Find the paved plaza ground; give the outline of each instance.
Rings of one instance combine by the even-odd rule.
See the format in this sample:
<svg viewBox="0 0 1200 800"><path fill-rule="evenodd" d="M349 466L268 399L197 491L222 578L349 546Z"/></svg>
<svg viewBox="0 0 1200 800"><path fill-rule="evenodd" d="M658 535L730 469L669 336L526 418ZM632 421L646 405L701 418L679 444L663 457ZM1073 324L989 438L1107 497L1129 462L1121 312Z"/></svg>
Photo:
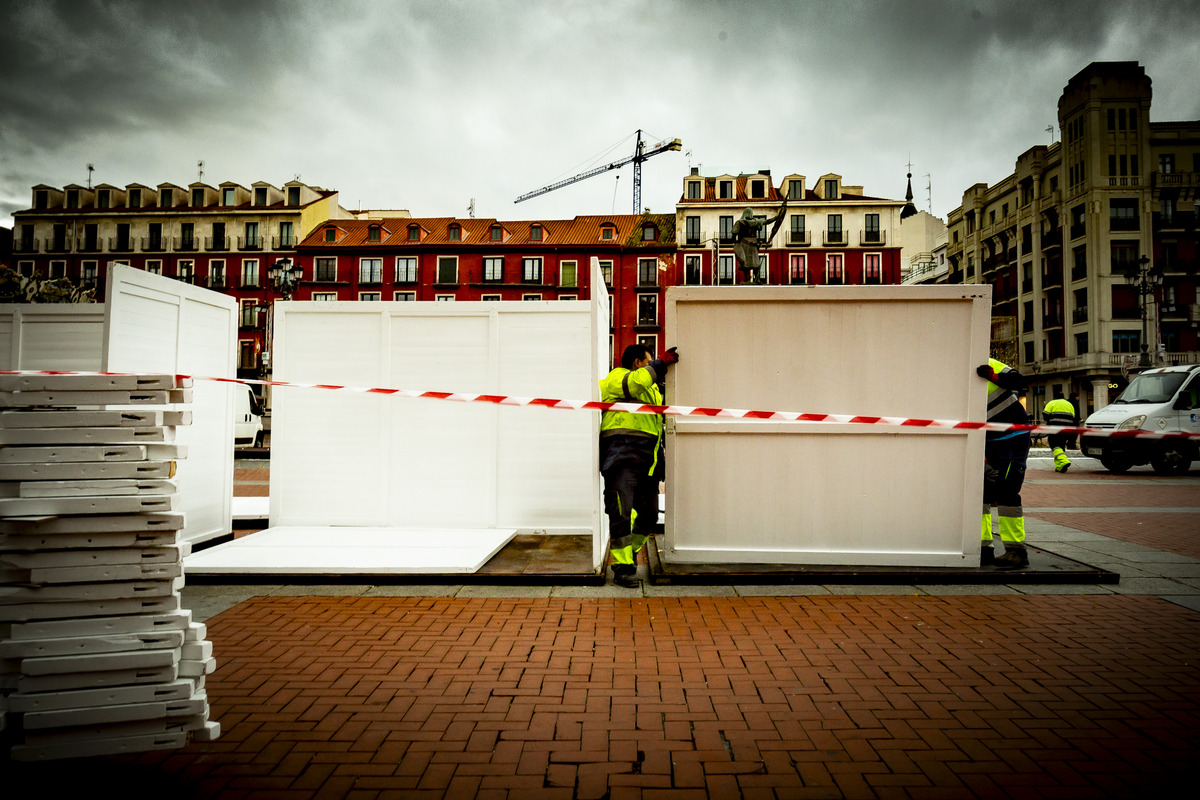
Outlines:
<svg viewBox="0 0 1200 800"><path fill-rule="evenodd" d="M123 797L436 798L888 798L1176 796L1192 790L1200 743L1200 473L1164 479L1145 469L1113 477L1085 458L1061 476L1040 456L1033 458L1024 496L1031 544L1122 574L1116 585L654 586L632 591L611 586L203 585L184 589L185 605L206 622L219 667L206 683L213 717L223 725L220 739L177 751L39 765L0 764L7 783L52 796L117 789ZM265 493L265 470L238 471L240 493Z"/></svg>

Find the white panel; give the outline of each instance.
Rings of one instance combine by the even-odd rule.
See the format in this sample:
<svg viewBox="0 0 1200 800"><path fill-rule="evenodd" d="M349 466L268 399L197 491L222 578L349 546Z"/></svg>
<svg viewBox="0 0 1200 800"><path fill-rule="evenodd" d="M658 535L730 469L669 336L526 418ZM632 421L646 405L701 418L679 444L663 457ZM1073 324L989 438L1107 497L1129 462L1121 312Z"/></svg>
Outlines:
<svg viewBox="0 0 1200 800"><path fill-rule="evenodd" d="M682 562L960 566L977 562L984 434L937 429L890 429L855 426L680 417L668 423L667 559ZM942 419L983 419L986 385L975 378L974 368L987 359L988 287L790 287L670 289L668 293L668 340L680 347L681 363L668 374L668 390L675 403L697 406Z"/></svg>
<svg viewBox="0 0 1200 800"><path fill-rule="evenodd" d="M95 304L29 305L25 304L1 304L0 309L0 369L99 371L102 364L104 306Z"/></svg>
<svg viewBox="0 0 1200 800"><path fill-rule="evenodd" d="M105 371L181 374L214 377L235 377L237 305L232 297L116 264L109 271L105 326ZM233 385L197 379L193 386L192 424L178 429L178 441L187 445L187 458L179 464L180 506L186 515L185 539L198 542L224 535L232 531L233 439Z"/></svg>

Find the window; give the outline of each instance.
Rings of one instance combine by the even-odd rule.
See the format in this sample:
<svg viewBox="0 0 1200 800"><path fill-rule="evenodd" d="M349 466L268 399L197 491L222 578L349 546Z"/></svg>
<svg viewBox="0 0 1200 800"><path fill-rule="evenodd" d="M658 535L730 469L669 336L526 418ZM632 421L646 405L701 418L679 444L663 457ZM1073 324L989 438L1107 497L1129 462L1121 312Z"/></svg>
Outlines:
<svg viewBox="0 0 1200 800"><path fill-rule="evenodd" d="M140 189L129 189L127 207L134 208L142 207L142 195ZM38 208L43 208L46 206L43 204Z"/></svg>
<svg viewBox="0 0 1200 800"><path fill-rule="evenodd" d="M381 230L379 226L371 225L368 229L367 242L381 242Z"/></svg>
<svg viewBox="0 0 1200 800"><path fill-rule="evenodd" d="M530 241L541 241L543 237L543 228L538 224L534 224L530 226Z"/></svg>
<svg viewBox="0 0 1200 800"><path fill-rule="evenodd" d="M718 265L717 280L719 284L728 285L733 284L734 262L734 257L730 255L721 254L718 259Z"/></svg>
<svg viewBox="0 0 1200 800"><path fill-rule="evenodd" d="M560 265L560 286L567 287L573 287L577 286L577 262L573 261L563 261Z"/></svg>
<svg viewBox="0 0 1200 800"><path fill-rule="evenodd" d="M750 195L752 199L762 199L766 197L765 181L761 180L751 180L751 190Z"/></svg>
<svg viewBox="0 0 1200 800"><path fill-rule="evenodd" d="M397 257L396 262L395 283L417 283L417 259L414 257Z"/></svg>
<svg viewBox="0 0 1200 800"><path fill-rule="evenodd" d="M224 188L222 191L222 206L231 206L235 205L235 190L232 188Z"/></svg>
<svg viewBox="0 0 1200 800"><path fill-rule="evenodd" d="M865 242L874 243L881 242L879 222L880 215L876 213L869 213L865 215L864 226L864 238Z"/></svg>
<svg viewBox="0 0 1200 800"><path fill-rule="evenodd" d="M150 223L148 226L148 240L147 249L152 250L159 250L163 249L162 233L162 223ZM62 249L60 242L65 239L65 227L60 225L56 225L54 231L55 249ZM61 236L59 229L62 229Z"/></svg>
<svg viewBox="0 0 1200 800"><path fill-rule="evenodd" d="M301 192L299 186L290 186L287 190L287 204L290 206L296 206L300 205L301 199Z"/></svg>
<svg viewBox="0 0 1200 800"><path fill-rule="evenodd" d="M1140 331L1113 331L1112 336L1112 353L1135 353L1140 352Z"/></svg>
<svg viewBox="0 0 1200 800"><path fill-rule="evenodd" d="M733 216L721 216L719 219L719 242L722 244L732 243Z"/></svg>
<svg viewBox="0 0 1200 800"><path fill-rule="evenodd" d="M290 247L295 246L296 242L293 235L293 223L290 221L282 221L279 226L280 247Z"/></svg>
<svg viewBox="0 0 1200 800"><path fill-rule="evenodd" d="M417 225L409 225L407 228L407 241L420 241L420 227Z"/></svg>
<svg viewBox="0 0 1200 800"><path fill-rule="evenodd" d="M191 206L196 207L202 207L205 205L204 200L204 188L193 188L191 195Z"/></svg>
<svg viewBox="0 0 1200 800"><path fill-rule="evenodd" d="M375 291L368 291L366 292L359 292L358 296L358 300L361 301L376 302L381 301L381 292Z"/></svg>
<svg viewBox="0 0 1200 800"><path fill-rule="evenodd" d="M1111 245L1110 273L1114 275L1121 275L1138 270L1139 246L1137 242L1113 241Z"/></svg>
<svg viewBox="0 0 1200 800"><path fill-rule="evenodd" d="M264 187L255 187L254 192L254 205L260 206L264 206L268 205L268 190Z"/></svg>
<svg viewBox="0 0 1200 800"><path fill-rule="evenodd" d="M825 180L825 200L838 199L838 184L837 180Z"/></svg>
<svg viewBox="0 0 1200 800"><path fill-rule="evenodd" d="M382 258L360 258L358 282L366 284L382 282Z"/></svg>
<svg viewBox="0 0 1200 800"><path fill-rule="evenodd" d="M842 226L842 219L841 215L834 215L832 214L827 216L827 235L829 243L839 243L843 241Z"/></svg>
<svg viewBox="0 0 1200 800"><path fill-rule="evenodd" d="M700 225L700 217L696 216L689 216L685 218L685 244L690 245L699 245L701 240Z"/></svg>
<svg viewBox="0 0 1200 800"><path fill-rule="evenodd" d="M336 242L336 229L333 227L327 227L324 232L324 242Z"/></svg>
<svg viewBox="0 0 1200 800"><path fill-rule="evenodd" d="M441 284L457 284L457 278L458 258L451 256L440 256L437 261L437 278L436 283Z"/></svg>
<svg viewBox="0 0 1200 800"><path fill-rule="evenodd" d="M598 261L605 285L611 289L613 285L613 281L614 277L613 272L613 261Z"/></svg>
<svg viewBox="0 0 1200 800"><path fill-rule="evenodd" d="M1072 280L1078 280L1085 279L1087 275L1086 245L1073 249L1073 264L1071 274Z"/></svg>
<svg viewBox="0 0 1200 800"><path fill-rule="evenodd" d="M803 254L792 254L789 258L788 284L802 284L806 283L806 256Z"/></svg>
<svg viewBox="0 0 1200 800"><path fill-rule="evenodd" d="M800 244L805 242L805 214L794 214L790 216L789 244Z"/></svg>
<svg viewBox="0 0 1200 800"><path fill-rule="evenodd" d="M455 301L455 295L451 294L437 294L434 299L438 302L451 302Z"/></svg>
<svg viewBox="0 0 1200 800"><path fill-rule="evenodd" d="M797 179L793 179L788 182L788 199L803 199L803 182Z"/></svg>
<svg viewBox="0 0 1200 800"><path fill-rule="evenodd" d="M522 259L522 282L527 283L542 283L542 265L543 259L540 257L528 257Z"/></svg>
<svg viewBox="0 0 1200 800"><path fill-rule="evenodd" d="M250 248L257 248L260 246L258 222L246 222L244 228L244 237L245 247Z"/></svg>
<svg viewBox="0 0 1200 800"><path fill-rule="evenodd" d="M719 199L733 199L733 182L726 180L719 182Z"/></svg>
<svg viewBox="0 0 1200 800"><path fill-rule="evenodd" d="M53 280L67 277L66 276L66 262L64 261L57 260L49 262L48 279Z"/></svg>
<svg viewBox="0 0 1200 800"><path fill-rule="evenodd" d="M336 257L317 257L315 260L315 269L314 280L318 282L335 282L337 279L337 261Z"/></svg>
<svg viewBox="0 0 1200 800"><path fill-rule="evenodd" d="M257 368L256 348L253 340L239 340L239 352L237 369L242 370L253 370Z"/></svg>
<svg viewBox="0 0 1200 800"><path fill-rule="evenodd" d="M503 282L504 276L504 261L503 257L485 257L483 260L483 280L486 282Z"/></svg>
<svg viewBox="0 0 1200 800"><path fill-rule="evenodd" d="M489 234L491 241L502 241L503 237L503 230L501 226L497 225L493 225L490 229Z"/></svg>
<svg viewBox="0 0 1200 800"><path fill-rule="evenodd" d="M82 249L85 251L95 251L99 250L98 237L98 226L94 223L88 223L84 225L84 239Z"/></svg>
<svg viewBox="0 0 1200 800"><path fill-rule="evenodd" d="M702 280L702 263L701 256L697 255L689 255L685 257L685 285L700 285Z"/></svg>
<svg viewBox="0 0 1200 800"><path fill-rule="evenodd" d="M225 223L221 222L214 222L212 225L212 242L211 249L222 250L228 249L228 239L226 235Z"/></svg>
<svg viewBox="0 0 1200 800"><path fill-rule="evenodd" d="M830 253L826 257L826 282L830 284L838 285L843 283L844 276L843 271L843 255L839 253L835 254Z"/></svg>
<svg viewBox="0 0 1200 800"><path fill-rule="evenodd" d="M1087 332L1075 334L1075 341L1076 355L1083 355L1089 353L1089 341Z"/></svg>
<svg viewBox="0 0 1200 800"><path fill-rule="evenodd" d="M314 292L312 295L312 301L337 301L337 292Z"/></svg>
<svg viewBox="0 0 1200 800"><path fill-rule="evenodd" d="M177 278L182 281L191 282L194 276L194 261L190 260L182 260L178 262L177 271Z"/></svg>
<svg viewBox="0 0 1200 800"><path fill-rule="evenodd" d="M225 260L214 260L209 263L209 287L219 289L224 288L226 283L225 264Z"/></svg>
<svg viewBox="0 0 1200 800"><path fill-rule="evenodd" d="M522 301L538 301L542 300L542 295L539 293L528 293L522 295Z"/></svg>
<svg viewBox="0 0 1200 800"><path fill-rule="evenodd" d="M654 326L658 324L658 298L657 294L637 294L637 325L642 326Z"/></svg>
<svg viewBox="0 0 1200 800"><path fill-rule="evenodd" d="M687 199L692 200L697 200L702 199L703 195L702 188L702 182L698 180L689 180L687 183Z"/></svg>
<svg viewBox="0 0 1200 800"><path fill-rule="evenodd" d="M245 287L257 287L260 285L259 280L259 261L256 259L244 259L242 263L242 276L241 285Z"/></svg>
<svg viewBox="0 0 1200 800"><path fill-rule="evenodd" d="M93 261L82 261L81 275L82 283L86 286L96 283L97 267L97 262Z"/></svg>
<svg viewBox="0 0 1200 800"><path fill-rule="evenodd" d="M502 300L502 296L499 294L483 294L480 298L481 301L488 302L499 302Z"/></svg>
<svg viewBox="0 0 1200 800"><path fill-rule="evenodd" d="M451 224L448 229L448 241L461 241L461 227L457 224Z"/></svg>
<svg viewBox="0 0 1200 800"><path fill-rule="evenodd" d="M1161 153L1159 156L1159 172L1170 173L1175 172L1175 157L1173 153Z"/></svg>
<svg viewBox="0 0 1200 800"><path fill-rule="evenodd" d="M642 240L648 242L657 240L658 236L658 231L656 226L650 223L648 223L643 225L642 232Z"/></svg>
<svg viewBox="0 0 1200 800"><path fill-rule="evenodd" d="M18 273L26 277L32 277L34 274L35 266L33 261L20 261L18 264Z"/></svg>
<svg viewBox="0 0 1200 800"><path fill-rule="evenodd" d="M145 269L149 274L162 275L162 262L156 260L154 261L147 261Z"/></svg>
<svg viewBox="0 0 1200 800"><path fill-rule="evenodd" d="M256 327L258 314L258 308L257 301L253 299L245 299L240 301L239 327L248 328Z"/></svg>
<svg viewBox="0 0 1200 800"><path fill-rule="evenodd" d="M194 223L188 222L183 222L180 226L180 249L186 251L195 250L195 238Z"/></svg>
<svg viewBox="0 0 1200 800"><path fill-rule="evenodd" d="M658 344L657 346L658 336L655 334L649 334L647 335L638 335L636 338L637 343L646 346L653 353L658 353Z"/></svg>
<svg viewBox="0 0 1200 800"><path fill-rule="evenodd" d="M78 190L67 190L65 207L70 208L76 208L80 207Z"/></svg>
<svg viewBox="0 0 1200 800"><path fill-rule="evenodd" d="M869 253L864 255L864 262L863 275L865 284L880 284L882 281L881 264L881 254L877 253Z"/></svg>
<svg viewBox="0 0 1200 800"><path fill-rule="evenodd" d="M173 190L168 188L160 190L159 199L159 205L162 207L170 207L174 205L173 194Z"/></svg>
<svg viewBox="0 0 1200 800"><path fill-rule="evenodd" d="M570 300L576 300L578 299L576 295L567 295L563 294L565 295L560 295L557 299L561 301Z"/></svg>
<svg viewBox="0 0 1200 800"><path fill-rule="evenodd" d="M606 241L611 241L615 239L616 230L614 226L608 225L601 226L601 240Z"/></svg>
<svg viewBox="0 0 1200 800"><path fill-rule="evenodd" d="M642 258L638 260L638 286L657 286L657 259L651 258Z"/></svg>
<svg viewBox="0 0 1200 800"><path fill-rule="evenodd" d="M416 293L413 291L395 291L393 297L393 301L416 301Z"/></svg>

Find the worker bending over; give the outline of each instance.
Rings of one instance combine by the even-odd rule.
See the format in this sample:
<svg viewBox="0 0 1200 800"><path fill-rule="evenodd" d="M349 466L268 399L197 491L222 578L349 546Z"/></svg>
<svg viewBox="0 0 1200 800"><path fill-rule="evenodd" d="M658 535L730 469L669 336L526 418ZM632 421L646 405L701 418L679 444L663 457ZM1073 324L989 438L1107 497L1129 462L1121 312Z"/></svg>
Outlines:
<svg viewBox="0 0 1200 800"><path fill-rule="evenodd" d="M1061 391L1056 391L1053 399L1044 406L1044 420L1047 425L1067 427L1078 427L1078 418L1074 407L1068 400L1064 399ZM1059 473L1066 473L1071 463L1065 451L1070 436L1063 434L1050 434L1048 440L1053 454L1055 471Z"/></svg>
<svg viewBox="0 0 1200 800"><path fill-rule="evenodd" d="M1028 567L1029 562L1025 544L1025 531L1020 492L1023 482L1031 439L1029 431L1001 432L988 430L986 434L981 553L981 565L993 564L1002 568ZM977 367L977 375L988 380L988 422L999 423L1027 424L1030 418L1019 401L1018 391L1025 388L1026 382L1019 372L995 359L989 359L989 364ZM997 507L999 519L999 533L1004 546L1004 555L994 556L991 509Z"/></svg>

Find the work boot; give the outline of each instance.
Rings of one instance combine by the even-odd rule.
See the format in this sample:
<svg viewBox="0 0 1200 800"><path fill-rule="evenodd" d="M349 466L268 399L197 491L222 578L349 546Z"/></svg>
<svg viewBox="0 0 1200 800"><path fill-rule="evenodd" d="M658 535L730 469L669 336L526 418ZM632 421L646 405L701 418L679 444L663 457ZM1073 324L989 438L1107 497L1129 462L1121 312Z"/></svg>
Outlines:
<svg viewBox="0 0 1200 800"><path fill-rule="evenodd" d="M996 556L993 560L993 565L998 568L1003 569L1011 569L1027 567L1029 563L1028 553L1025 547L1020 545L1007 545L1002 555Z"/></svg>
<svg viewBox="0 0 1200 800"><path fill-rule="evenodd" d="M1066 474L1070 466L1070 462L1055 467L1055 472L1062 474Z"/></svg>
<svg viewBox="0 0 1200 800"><path fill-rule="evenodd" d="M613 570L613 584L626 588L637 588L642 584L636 575L636 567L628 566L624 569L618 569L618 565L614 565Z"/></svg>
<svg viewBox="0 0 1200 800"><path fill-rule="evenodd" d="M991 566L994 562L994 547L990 545L981 546L981 553L980 566Z"/></svg>

